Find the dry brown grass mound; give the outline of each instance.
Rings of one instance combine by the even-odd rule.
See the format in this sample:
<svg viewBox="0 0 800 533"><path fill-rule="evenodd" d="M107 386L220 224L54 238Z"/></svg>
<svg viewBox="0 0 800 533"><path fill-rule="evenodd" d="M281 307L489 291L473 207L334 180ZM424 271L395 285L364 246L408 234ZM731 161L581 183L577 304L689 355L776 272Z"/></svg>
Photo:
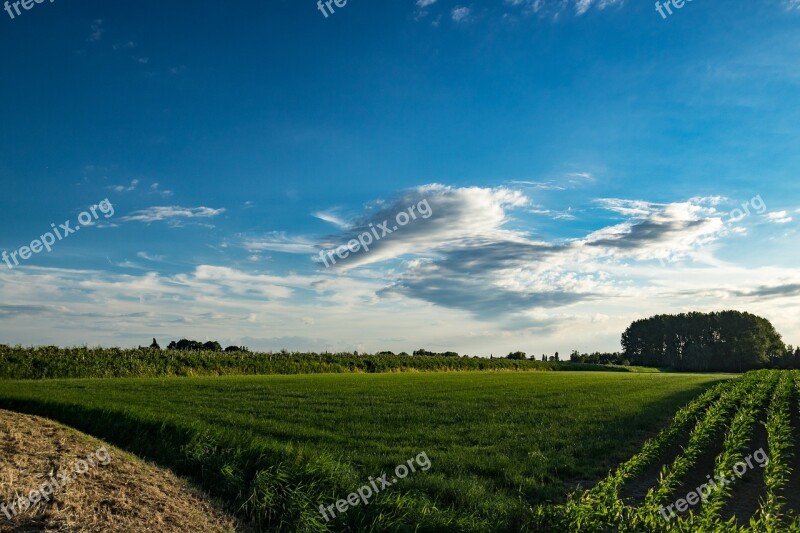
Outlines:
<svg viewBox="0 0 800 533"><path fill-rule="evenodd" d="M0 506L0 532L71 532L75 531L96 532L185 531L224 532L237 530L235 521L210 499L170 472L147 463L131 455L78 432L42 418L0 410ZM25 503L20 503L19 497L25 495L30 500L31 491L37 490L52 478L59 486L48 500L42 500L23 511ZM51 482L45 492L57 486Z"/></svg>

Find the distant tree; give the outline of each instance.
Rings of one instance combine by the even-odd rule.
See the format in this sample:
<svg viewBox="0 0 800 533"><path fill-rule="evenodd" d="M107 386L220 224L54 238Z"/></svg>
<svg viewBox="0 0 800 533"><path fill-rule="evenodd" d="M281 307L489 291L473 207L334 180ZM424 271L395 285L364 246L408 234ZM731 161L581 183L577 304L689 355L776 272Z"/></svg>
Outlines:
<svg viewBox="0 0 800 533"><path fill-rule="evenodd" d="M778 367L785 362L786 349L781 337L770 322L762 317L738 311L724 311L713 313L685 313L677 315L661 315L633 322L622 335L623 356L634 365L651 366L693 371L722 371L743 372L751 369L767 367Z"/></svg>
<svg viewBox="0 0 800 533"><path fill-rule="evenodd" d="M575 363L584 362L582 361L581 360L581 355L579 351L574 349L570 355L570 361Z"/></svg>
<svg viewBox="0 0 800 533"><path fill-rule="evenodd" d="M219 342L215 341L208 341L202 345L202 349L206 351L222 352L224 350L223 349Z"/></svg>
<svg viewBox="0 0 800 533"><path fill-rule="evenodd" d="M379 352L378 355L387 355L391 356L396 355L392 352L390 351L381 351L383 352Z"/></svg>
<svg viewBox="0 0 800 533"><path fill-rule="evenodd" d="M243 346L227 346L224 351L229 353L232 352L238 352L247 353L250 351L247 347Z"/></svg>
<svg viewBox="0 0 800 533"><path fill-rule="evenodd" d="M186 339L182 339L177 342L176 347L177 350L188 351L197 351L202 350L202 343Z"/></svg>
<svg viewBox="0 0 800 533"><path fill-rule="evenodd" d="M557 352L555 352L555 361L558 362L559 362L560 358L559 360L559 353Z"/></svg>
<svg viewBox="0 0 800 533"><path fill-rule="evenodd" d="M160 351L161 349L155 338L153 338L153 341L151 345L150 346L151 349L158 350Z"/></svg>
<svg viewBox="0 0 800 533"><path fill-rule="evenodd" d="M506 358L510 360L525 360L526 358L526 354L525 352L517 351L518 352L514 352L507 354Z"/></svg>
<svg viewBox="0 0 800 533"><path fill-rule="evenodd" d="M557 361L555 356L550 356L549 358L549 362L555 362Z"/></svg>
<svg viewBox="0 0 800 533"><path fill-rule="evenodd" d="M427 356L450 357L459 357L459 354L455 352L449 351L442 353L435 353L427 350L423 348L415 351L413 353L414 356Z"/></svg>
<svg viewBox="0 0 800 533"><path fill-rule="evenodd" d="M223 350L222 346L216 341L209 341L205 343L186 339L182 339L177 342L172 341L168 346L167 350L194 351L213 351L222 352ZM238 351L247 351L247 349L239 346Z"/></svg>

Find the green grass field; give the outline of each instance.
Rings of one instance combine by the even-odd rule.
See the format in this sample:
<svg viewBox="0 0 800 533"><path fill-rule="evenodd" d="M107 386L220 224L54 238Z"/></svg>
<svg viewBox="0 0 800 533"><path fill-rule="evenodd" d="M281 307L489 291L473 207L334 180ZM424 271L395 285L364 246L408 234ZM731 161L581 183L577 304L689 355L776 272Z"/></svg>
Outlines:
<svg viewBox="0 0 800 533"><path fill-rule="evenodd" d="M547 502L563 502L576 484L591 485L639 449L644 441L666 425L680 407L728 375L608 373L463 373L356 374L195 378L0 381L0 406L50 417L107 440L189 476L252 522L272 530L379 529L405 530L418 523L423 530L516 531L530 519L531 506ZM367 506L357 506L327 525L316 508L345 497L365 482L425 451L432 468L412 475L382 493Z"/></svg>

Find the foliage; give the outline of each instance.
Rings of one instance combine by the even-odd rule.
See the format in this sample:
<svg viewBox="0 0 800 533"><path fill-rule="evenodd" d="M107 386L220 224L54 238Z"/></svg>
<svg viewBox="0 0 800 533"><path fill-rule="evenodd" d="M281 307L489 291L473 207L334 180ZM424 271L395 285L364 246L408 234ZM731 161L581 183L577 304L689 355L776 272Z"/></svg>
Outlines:
<svg viewBox="0 0 800 533"><path fill-rule="evenodd" d="M444 357L459 357L458 353L450 351L439 353L432 352L422 348L413 352L413 356L421 356ZM387 352L390 354L392 352Z"/></svg>
<svg viewBox="0 0 800 533"><path fill-rule="evenodd" d="M751 314L734 311L725 311L714 313L692 313L676 315L659 315L632 323L622 335L622 344L625 356L633 365L650 366L688 371L709 371L742 372L754 369L779 366L786 357L786 348L780 336L768 320Z"/></svg>
<svg viewBox="0 0 800 533"><path fill-rule="evenodd" d="M586 353L582 354L575 350L570 355L570 362L609 365L631 365L630 360L620 353L606 353L596 352L589 354Z"/></svg>
<svg viewBox="0 0 800 533"><path fill-rule="evenodd" d="M205 350L171 349L164 351L146 349L37 347L33 348L0 346L0 379L38 379L112 377L153 377L176 376L289 374L318 373L371 373L417 371L579 371L587 370L618 371L634 371L630 369L564 363L546 363L534 361L515 361L504 359L467 358L444 356L410 357L406 355L358 355L347 353L331 354L279 352L255 353L245 350ZM192 346L192 341L181 341L180 346Z"/></svg>

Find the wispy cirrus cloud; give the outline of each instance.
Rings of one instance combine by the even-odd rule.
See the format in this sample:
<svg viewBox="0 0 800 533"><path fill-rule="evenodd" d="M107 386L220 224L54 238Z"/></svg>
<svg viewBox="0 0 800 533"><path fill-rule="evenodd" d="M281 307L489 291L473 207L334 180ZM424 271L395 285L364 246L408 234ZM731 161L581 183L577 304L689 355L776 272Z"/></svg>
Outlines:
<svg viewBox="0 0 800 533"><path fill-rule="evenodd" d="M784 224L792 222L793 218L790 216L786 210L781 211L773 212L766 214L766 218L771 222L778 224Z"/></svg>
<svg viewBox="0 0 800 533"><path fill-rule="evenodd" d="M136 211L122 218L121 220L131 222L140 222L149 223L162 221L177 222L194 219L206 219L218 216L225 212L224 208L217 209L206 207L196 207L190 208L178 206L155 206L141 210Z"/></svg>
<svg viewBox="0 0 800 533"><path fill-rule="evenodd" d="M509 183L526 188L548 191L564 191L586 186L595 182L596 178L591 173L585 172L569 172L560 177L541 181L529 180L514 180Z"/></svg>
<svg viewBox="0 0 800 533"><path fill-rule="evenodd" d="M324 212L315 212L313 215L314 217L329 223L333 224L341 229L345 229L349 228L350 224L339 215L332 211L326 211Z"/></svg>
<svg viewBox="0 0 800 533"><path fill-rule="evenodd" d="M466 21L469 17L471 13L471 8L464 6L458 6L453 8L451 12L451 17L453 21L458 22L462 22Z"/></svg>
<svg viewBox="0 0 800 533"><path fill-rule="evenodd" d="M133 179L129 185L117 185L109 187L116 192L120 193L125 192L130 192L136 190L137 187L140 181L137 179Z"/></svg>
<svg viewBox="0 0 800 533"><path fill-rule="evenodd" d="M720 210L721 197L693 198L684 202L664 203L611 198L597 200L595 204L602 211L625 220L618 223L605 225L583 237L560 242L550 242L532 238L529 232L518 229L514 214L530 206L530 199L521 192L506 188L456 188L433 184L406 191L384 205L382 209L354 222L351 229L329 238L325 245L331 246L348 242L371 225L376 225L423 198L431 204L432 216L386 236L366 252L361 250L338 262L333 268L342 272L387 261L404 260L395 279L378 294L384 297L403 297L425 300L435 305L468 311L483 317L570 305L618 295L624 290L625 277L634 271L644 278L651 275L655 260L702 259L703 253L698 251L732 234L731 228L722 221L727 214ZM628 264L629 272L624 276L611 274L622 264Z"/></svg>
<svg viewBox="0 0 800 533"><path fill-rule="evenodd" d="M541 14L556 15L567 9L571 9L576 15L581 16L593 8L601 10L614 6L621 6L625 0L505 0L505 4L523 8L523 13L530 14Z"/></svg>
<svg viewBox="0 0 800 533"><path fill-rule="evenodd" d="M523 239L522 234L502 227L508 220L507 208L512 206L521 207L528 204L528 200L523 193L503 187L489 189L476 187L455 188L439 184L430 184L402 192L390 201L382 203L379 207L350 222L348 230L328 237L318 244L322 250L335 248L386 222L389 231L373 244L368 251L360 251L352 254L345 260L338 263L337 267L344 270L398 258L408 254L420 254L433 253L458 243L505 239L516 240ZM418 217L406 226L396 229L395 221L398 214L423 201L428 203L432 214L427 218Z"/></svg>
<svg viewBox="0 0 800 533"><path fill-rule="evenodd" d="M91 27L91 31L90 35L87 40L90 42L96 42L101 41L105 32L104 23L103 19L97 19L92 22Z"/></svg>
<svg viewBox="0 0 800 533"><path fill-rule="evenodd" d="M309 254L314 253L317 249L313 242L301 237L288 237L285 232L273 232L265 236L246 238L241 241L241 246L250 252L258 252L271 251L296 254Z"/></svg>

